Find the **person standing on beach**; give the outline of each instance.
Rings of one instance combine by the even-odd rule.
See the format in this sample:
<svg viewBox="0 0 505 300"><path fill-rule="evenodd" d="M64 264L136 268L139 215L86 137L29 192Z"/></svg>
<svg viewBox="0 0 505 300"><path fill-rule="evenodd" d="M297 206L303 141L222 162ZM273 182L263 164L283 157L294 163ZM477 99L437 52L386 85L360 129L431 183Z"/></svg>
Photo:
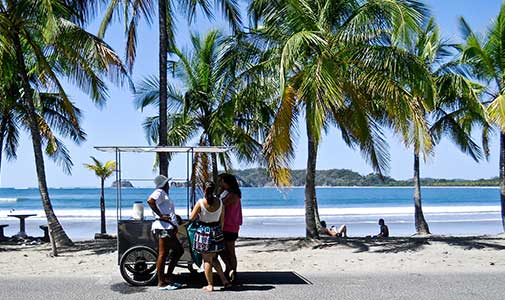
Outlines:
<svg viewBox="0 0 505 300"><path fill-rule="evenodd" d="M147 201L156 219L152 225L152 230L157 239L159 244L157 264L158 284L159 289L164 290L175 290L183 285L172 281L172 274L177 262L183 254L184 250L176 236L178 229L178 221L175 212L175 207L168 195L169 187L169 178L159 174L154 180L156 189L149 197ZM170 254L167 273L164 272L167 258Z"/></svg>
<svg viewBox="0 0 505 300"><path fill-rule="evenodd" d="M194 207L190 217L190 221L199 220L197 229L195 235L193 246L193 250L201 254L204 261L205 276L207 280L208 285L202 289L211 293L213 290L213 277L212 266L216 270L225 288L231 286L224 274L220 263L217 257L217 253L222 252L224 248L223 238L223 234L222 230L224 221L224 211L222 202L215 195L215 184L212 182L206 182L204 191L205 193L204 198L199 200Z"/></svg>
<svg viewBox="0 0 505 300"><path fill-rule="evenodd" d="M238 237L239 231L243 221L242 215L241 198L242 195L236 177L230 174L224 173L219 175L220 183L220 189L221 191L220 198L225 207L225 214L223 231L225 243L225 250L221 256L226 266L226 270L225 273L231 282L235 281L237 274L237 261L235 248L235 244Z"/></svg>

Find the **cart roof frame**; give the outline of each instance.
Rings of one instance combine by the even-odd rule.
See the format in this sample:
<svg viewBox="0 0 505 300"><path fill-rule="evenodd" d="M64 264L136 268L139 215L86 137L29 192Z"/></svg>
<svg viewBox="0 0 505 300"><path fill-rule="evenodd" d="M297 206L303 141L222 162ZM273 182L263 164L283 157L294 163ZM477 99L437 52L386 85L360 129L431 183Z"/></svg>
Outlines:
<svg viewBox="0 0 505 300"><path fill-rule="evenodd" d="M194 204L194 196L190 195L190 183L192 179L190 172L191 165L193 164L194 155L201 153L224 153L232 149L231 147L219 146L95 146L94 149L102 152L115 153L115 160L116 164L115 173L115 178L118 183L122 182L122 164L121 153L177 153L186 155L186 184L187 215L189 218L190 209ZM116 218L118 222L122 217L122 184L116 184ZM149 179L128 179L132 181L146 181ZM190 206L190 201L192 205Z"/></svg>
<svg viewBox="0 0 505 300"><path fill-rule="evenodd" d="M189 152L198 153L224 153L230 150L230 147L218 146L96 146L95 149L102 152L118 152L141 153L185 153Z"/></svg>

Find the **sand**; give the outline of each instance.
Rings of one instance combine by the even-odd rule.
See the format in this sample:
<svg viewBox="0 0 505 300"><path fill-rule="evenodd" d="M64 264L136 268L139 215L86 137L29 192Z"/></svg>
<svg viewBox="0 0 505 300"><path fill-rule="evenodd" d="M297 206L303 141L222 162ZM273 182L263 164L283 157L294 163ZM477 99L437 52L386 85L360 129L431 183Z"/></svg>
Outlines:
<svg viewBox="0 0 505 300"><path fill-rule="evenodd" d="M358 238L338 239L327 238L320 241L311 241L303 239L241 239L237 245L237 253L239 261L239 271L294 271L300 274L342 273L351 274L376 273L445 273L460 272L469 273L492 272L505 272L505 236L480 236L478 237L440 237L418 238L391 238L384 240L374 240ZM96 277L118 275L116 241L86 241L76 243L76 247L61 249L59 257L50 257L50 245L10 245L0 244L0 267L8 272L1 272L0 277L35 276ZM176 269L176 272L188 272L183 269Z"/></svg>

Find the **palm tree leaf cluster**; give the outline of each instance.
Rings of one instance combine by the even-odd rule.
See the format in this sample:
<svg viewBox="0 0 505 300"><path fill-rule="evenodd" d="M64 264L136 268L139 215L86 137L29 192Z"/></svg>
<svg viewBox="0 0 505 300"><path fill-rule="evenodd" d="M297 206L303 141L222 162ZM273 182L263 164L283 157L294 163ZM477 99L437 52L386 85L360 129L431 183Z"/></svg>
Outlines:
<svg viewBox="0 0 505 300"><path fill-rule="evenodd" d="M105 84L105 78L121 85L129 82L125 67L116 53L105 42L81 27L91 17L91 13L83 12L82 8L94 6L93 2L86 2L56 0L36 1L32 0L9 0L0 2L0 66L2 81L0 88L2 117L0 123L6 124L5 131L0 134L6 138L6 150L8 157L14 158L20 129L27 129L32 139L39 188L51 235L58 245L72 245L71 241L65 233L52 209L45 175L44 152L62 166L66 172L70 173L72 162L68 151L61 138L67 138L76 143L82 142L86 136L80 125L81 112L71 100L62 83L64 79L82 90L98 105L103 105L108 97L108 90Z"/></svg>
<svg viewBox="0 0 505 300"><path fill-rule="evenodd" d="M488 123L481 124L482 128L482 141L484 145L484 155L489 156L489 136L493 131L493 127L499 128L500 135L499 173L500 187L500 194L502 225L505 231L505 98L504 94L505 88L505 20L505 3L502 3L500 11L498 15L487 30L484 35L474 32L464 18L460 18L460 26L465 42L461 47L461 60L469 69L473 77L483 83L483 102L488 119Z"/></svg>
<svg viewBox="0 0 505 300"><path fill-rule="evenodd" d="M169 126L167 134L169 143L175 145L187 144L194 138L200 146L231 146L233 154L241 161L254 162L260 160L262 153L261 139L266 136L274 110L265 99L266 94L278 92L270 88L263 90L262 86L270 87L270 83L262 83L263 79L251 68L256 67L244 57L249 54L252 60L254 49L250 48L241 52L242 47L253 47L240 37L224 38L219 31L211 31L202 37L195 33L191 38L191 51L172 49L177 58L173 63L174 74L184 87L179 89L174 85L170 85L168 91L169 105L167 118ZM225 170L231 168L231 160L229 154L216 155L197 154L193 162L201 180L207 180L210 168L213 177L217 177L218 164L222 165ZM142 110L149 106L157 107L159 103L159 89L156 78L148 77L139 84L135 96L135 104L138 109ZM158 143L159 116L147 117L143 125L149 143Z"/></svg>

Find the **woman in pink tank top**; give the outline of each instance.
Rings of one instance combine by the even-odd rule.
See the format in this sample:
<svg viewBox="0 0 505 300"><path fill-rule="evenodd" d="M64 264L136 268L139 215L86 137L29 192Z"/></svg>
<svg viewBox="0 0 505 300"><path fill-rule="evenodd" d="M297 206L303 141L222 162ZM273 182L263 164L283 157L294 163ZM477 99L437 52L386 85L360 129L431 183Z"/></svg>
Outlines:
<svg viewBox="0 0 505 300"><path fill-rule="evenodd" d="M237 261L235 250L235 245L242 222L241 193L237 180L233 175L225 173L219 175L221 192L220 197L225 208L223 232L225 243L225 250L221 256L226 266L225 274L232 283L236 279Z"/></svg>

